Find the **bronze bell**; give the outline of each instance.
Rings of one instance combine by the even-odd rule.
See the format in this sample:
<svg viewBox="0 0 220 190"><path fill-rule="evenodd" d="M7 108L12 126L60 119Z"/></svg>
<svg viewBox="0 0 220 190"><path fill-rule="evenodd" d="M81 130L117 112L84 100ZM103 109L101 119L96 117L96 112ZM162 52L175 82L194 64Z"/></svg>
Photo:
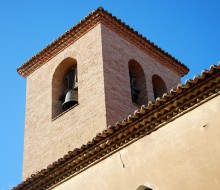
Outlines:
<svg viewBox="0 0 220 190"><path fill-rule="evenodd" d="M62 107L64 111L68 109L78 103L78 94L76 90L69 90L66 95L64 103L63 102Z"/></svg>

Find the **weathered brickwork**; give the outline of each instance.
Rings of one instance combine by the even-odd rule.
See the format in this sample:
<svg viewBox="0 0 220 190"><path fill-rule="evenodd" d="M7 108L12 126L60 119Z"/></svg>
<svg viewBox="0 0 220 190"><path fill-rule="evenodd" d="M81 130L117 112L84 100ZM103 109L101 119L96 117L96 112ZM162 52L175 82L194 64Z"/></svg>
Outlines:
<svg viewBox="0 0 220 190"><path fill-rule="evenodd" d="M147 100L153 100L152 74L157 74L164 80L168 89L169 90L180 82L180 77L172 71L153 59L148 55L112 31L102 24L98 25L38 69L27 78L26 122L24 149L23 178L24 179L37 171L42 169L75 148L85 144L95 136L97 132L104 130L107 126L121 120L125 117L134 112L137 107L132 103L131 98L129 73L128 62L132 59L138 62L142 67L145 73L146 78ZM71 58L75 59L77 63L78 79L78 87L79 105L60 116L55 119L52 115L54 107L52 105L52 86L56 85L56 81L53 80L54 73L61 62L67 58ZM63 68L57 75L58 80L59 76L63 76L64 70L67 68Z"/></svg>
<svg viewBox="0 0 220 190"><path fill-rule="evenodd" d="M132 59L138 62L142 67L145 73L146 80L147 98L150 101L154 100L152 81L152 76L155 74L159 75L164 81L167 87L168 91L172 88L176 87L179 82L180 84L180 77L175 73L158 62L142 51L138 48L127 41L111 30L110 30L104 25L102 25L102 37L104 68L105 93L107 114L107 124L113 124L117 121L121 121L125 117L134 112L137 107L132 103L131 96L129 74L128 62Z"/></svg>

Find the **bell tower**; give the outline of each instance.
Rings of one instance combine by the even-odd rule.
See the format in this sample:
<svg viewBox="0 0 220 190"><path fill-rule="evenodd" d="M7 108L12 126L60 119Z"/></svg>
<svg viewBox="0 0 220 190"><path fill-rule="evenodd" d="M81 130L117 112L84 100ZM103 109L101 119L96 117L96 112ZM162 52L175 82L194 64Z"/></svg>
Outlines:
<svg viewBox="0 0 220 190"><path fill-rule="evenodd" d="M180 77L184 75L188 72L188 68L173 57L156 46L137 32L106 11L101 8L98 8L33 57L18 68L18 73L27 79L26 119L25 124L24 158L23 165L23 179L43 168L45 168L50 164L75 148L79 147L92 139L98 131L104 130L108 126L122 120L141 106L160 97L180 82Z"/></svg>

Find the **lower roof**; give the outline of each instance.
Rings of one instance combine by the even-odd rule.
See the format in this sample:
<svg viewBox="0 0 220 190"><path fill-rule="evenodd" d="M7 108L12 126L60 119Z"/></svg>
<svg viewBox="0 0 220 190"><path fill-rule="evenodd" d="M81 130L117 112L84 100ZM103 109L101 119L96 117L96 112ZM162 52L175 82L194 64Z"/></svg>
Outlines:
<svg viewBox="0 0 220 190"><path fill-rule="evenodd" d="M12 189L15 190L42 190L50 188L76 175L126 146L145 136L150 134L171 121L177 118L209 100L220 95L220 62L217 66L212 65L208 71L204 70L200 76L196 76L191 80L187 80L185 84L178 85L175 89L171 89L168 94L164 94L162 98L157 98L155 102L150 102L146 105L141 106L140 110L136 110L133 115L129 115L127 118L120 122L118 122L113 126L109 126L103 131L99 133L90 141L86 144L81 146L80 148L76 148L69 152L61 158L35 174L33 174L28 178Z"/></svg>

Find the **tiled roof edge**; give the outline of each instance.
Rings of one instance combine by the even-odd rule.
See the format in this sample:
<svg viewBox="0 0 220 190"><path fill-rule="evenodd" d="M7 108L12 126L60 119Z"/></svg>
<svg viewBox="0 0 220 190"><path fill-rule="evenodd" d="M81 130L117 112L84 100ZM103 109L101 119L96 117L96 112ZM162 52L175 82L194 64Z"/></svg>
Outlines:
<svg viewBox="0 0 220 190"><path fill-rule="evenodd" d="M20 66L17 70L18 73L24 77L28 76L37 69L53 57L58 53L70 45L84 34L90 29L97 25L97 23L100 23L102 19L106 15L112 19L125 29L137 37L132 39L140 42L143 46L147 46L148 51L153 52L155 58L159 57L164 59L164 62L168 62L166 64L170 62L171 68L174 67L177 72L181 77L188 73L189 70L187 66L182 63L167 52L163 50L152 42L140 34L128 25L123 22L119 19L101 7L92 12L87 16L70 29L68 30L62 35L56 39L51 43Z"/></svg>
<svg viewBox="0 0 220 190"><path fill-rule="evenodd" d="M162 98L157 98L155 102L149 102L147 106L143 105L140 109L135 111L134 114L129 116L121 122L117 122L114 126L110 126L105 130L98 134L90 141L86 144L69 152L64 157L53 163L46 168L32 175L12 190L43 190L55 186L65 180L76 175L91 166L122 148L141 138L146 135L147 135L173 120L181 115L186 113L195 107L203 103L216 96L220 95L220 62L218 66L212 65L208 71L203 70L200 76L196 76L191 80L187 80L185 84L179 84L175 90L172 88L168 94L164 94Z"/></svg>

